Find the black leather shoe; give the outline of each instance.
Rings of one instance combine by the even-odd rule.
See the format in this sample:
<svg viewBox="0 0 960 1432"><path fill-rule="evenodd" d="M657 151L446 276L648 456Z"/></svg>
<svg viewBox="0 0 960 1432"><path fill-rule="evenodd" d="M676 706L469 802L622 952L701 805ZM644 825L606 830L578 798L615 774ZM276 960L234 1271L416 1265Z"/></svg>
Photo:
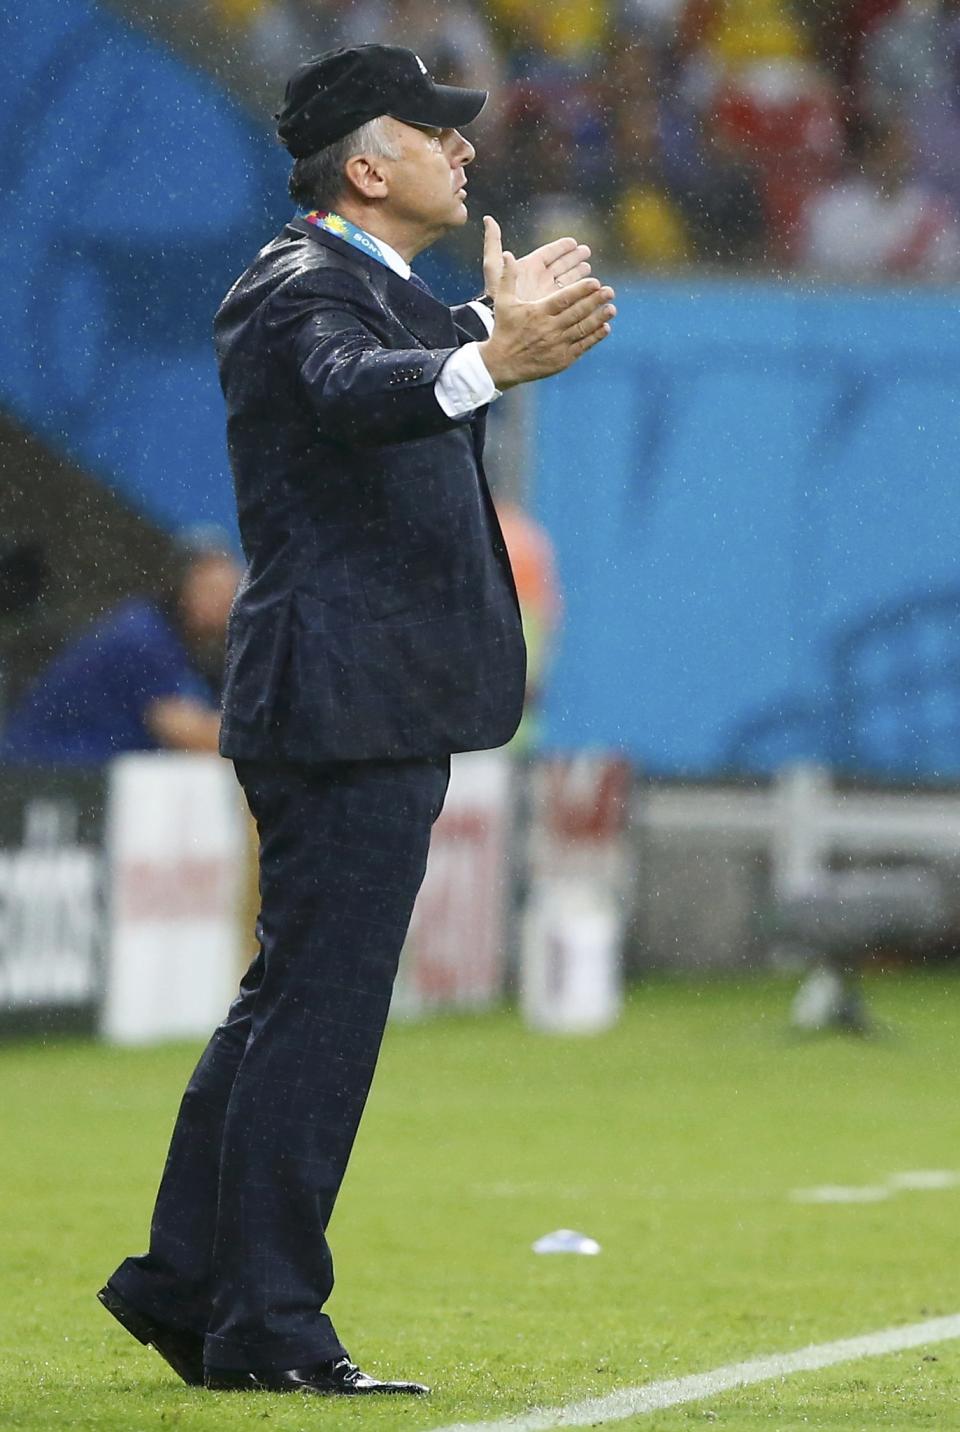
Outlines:
<svg viewBox="0 0 960 1432"><path fill-rule="evenodd" d="M113 1289L108 1283L97 1294L99 1301L140 1343L151 1346L161 1355L186 1384L193 1386L202 1385L204 1380L203 1361L204 1340L200 1335L156 1321L135 1308Z"/></svg>
<svg viewBox="0 0 960 1432"><path fill-rule="evenodd" d="M345 1356L335 1361L326 1361L305 1369L250 1371L237 1371L225 1369L206 1369L205 1384L209 1390L292 1392L320 1395L348 1395L391 1394L426 1395L431 1389L416 1382L398 1381L381 1381L363 1372Z"/></svg>

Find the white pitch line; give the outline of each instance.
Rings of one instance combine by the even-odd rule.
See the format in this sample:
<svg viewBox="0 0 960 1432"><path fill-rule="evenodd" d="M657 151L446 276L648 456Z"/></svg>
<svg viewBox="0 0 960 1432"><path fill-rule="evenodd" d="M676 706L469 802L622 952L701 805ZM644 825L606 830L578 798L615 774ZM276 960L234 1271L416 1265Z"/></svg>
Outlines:
<svg viewBox="0 0 960 1432"><path fill-rule="evenodd" d="M886 1185L868 1186L845 1186L825 1185L818 1187L793 1190L790 1195L791 1201L799 1203L837 1204L874 1203L890 1199L893 1195L892 1187Z"/></svg>
<svg viewBox="0 0 960 1432"><path fill-rule="evenodd" d="M551 1409L537 1409L501 1420L452 1424L432 1432L540 1432L559 1427L592 1425L617 1421L709 1397L731 1390L802 1372L814 1371L845 1363L960 1338L960 1313L909 1325L757 1359L675 1379L663 1380Z"/></svg>
<svg viewBox="0 0 960 1432"><path fill-rule="evenodd" d="M957 1187L960 1183L960 1174L951 1170L914 1170L892 1174L887 1181L890 1188L898 1190L919 1191L937 1191Z"/></svg>

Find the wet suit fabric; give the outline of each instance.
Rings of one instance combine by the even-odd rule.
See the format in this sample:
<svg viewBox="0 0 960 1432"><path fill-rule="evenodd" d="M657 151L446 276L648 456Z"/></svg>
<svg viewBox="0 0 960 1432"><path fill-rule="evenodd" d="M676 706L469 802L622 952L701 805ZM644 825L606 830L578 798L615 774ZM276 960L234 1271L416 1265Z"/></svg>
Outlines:
<svg viewBox="0 0 960 1432"><path fill-rule="evenodd" d="M448 309L419 287L311 225L293 223L262 252L224 301L215 327L247 571L230 617L220 750L232 759L260 832L260 949L227 1020L216 1032L186 1091L155 1210L149 1253L124 1262L110 1281L136 1308L204 1335L207 1365L227 1369L290 1368L337 1356L343 1347L324 1309L334 1279L326 1231L373 1074L403 938L425 867L431 826L442 806L451 751L491 747L511 738L521 715L526 661L515 589L481 465L484 413L451 420L437 404L434 382L448 354L487 331L473 310Z"/></svg>
<svg viewBox="0 0 960 1432"><path fill-rule="evenodd" d="M332 1260L325 1235L373 1075L401 947L426 863L429 834L447 791L448 761L440 759L300 767L238 762L237 771L261 834L261 947L241 986L240 994L201 1058L184 1095L154 1213L149 1254L125 1262L110 1281L136 1308L206 1336L206 1362L232 1370L294 1367L341 1355L343 1348L323 1307L333 1288Z"/></svg>

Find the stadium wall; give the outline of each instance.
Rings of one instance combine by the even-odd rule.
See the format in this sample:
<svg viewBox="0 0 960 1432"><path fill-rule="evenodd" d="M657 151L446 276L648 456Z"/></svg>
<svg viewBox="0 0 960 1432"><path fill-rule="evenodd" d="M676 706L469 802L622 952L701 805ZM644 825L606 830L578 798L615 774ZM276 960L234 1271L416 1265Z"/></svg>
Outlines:
<svg viewBox="0 0 960 1432"><path fill-rule="evenodd" d="M0 72L7 100L0 118L0 250L5 278L0 293L0 407L168 529L204 521L234 526L233 500L224 444L224 424L210 336L214 308L242 266L290 212L284 185L289 164L265 129L256 126L212 81L91 0L39 0L27 16L12 5L0 10Z"/></svg>
<svg viewBox="0 0 960 1432"><path fill-rule="evenodd" d="M780 284L679 282L620 285L615 337L586 362L537 390L535 506L557 543L565 604L564 632L548 698L547 739L554 749L624 749L653 774L690 777L777 769L786 761L815 758L837 768L898 780L948 781L960 775L960 578L958 570L960 411L957 378L960 338L953 300L939 293L810 291Z"/></svg>

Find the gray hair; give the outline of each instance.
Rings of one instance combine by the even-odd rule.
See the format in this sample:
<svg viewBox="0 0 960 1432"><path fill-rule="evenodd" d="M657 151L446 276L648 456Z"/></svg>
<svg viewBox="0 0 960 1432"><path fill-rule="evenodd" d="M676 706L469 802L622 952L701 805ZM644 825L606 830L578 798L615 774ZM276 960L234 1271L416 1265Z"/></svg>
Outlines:
<svg viewBox="0 0 960 1432"><path fill-rule="evenodd" d="M296 160L288 182L290 196L301 208L328 210L334 209L343 192L345 184L344 169L349 159L359 154L397 160L401 157L398 147L386 134L385 115L369 121L341 139L307 156Z"/></svg>

